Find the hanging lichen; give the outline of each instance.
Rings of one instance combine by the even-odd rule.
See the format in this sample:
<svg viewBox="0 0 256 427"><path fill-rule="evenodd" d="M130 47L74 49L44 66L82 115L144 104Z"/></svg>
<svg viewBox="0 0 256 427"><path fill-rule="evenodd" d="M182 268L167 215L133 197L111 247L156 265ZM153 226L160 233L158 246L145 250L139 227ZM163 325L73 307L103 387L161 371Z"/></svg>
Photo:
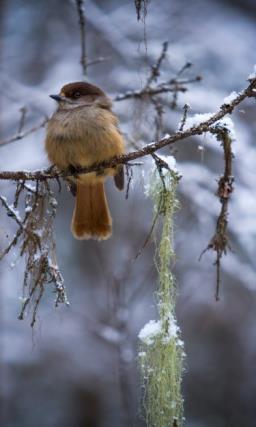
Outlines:
<svg viewBox="0 0 256 427"><path fill-rule="evenodd" d="M144 21L147 13L147 8L149 1L150 0L134 0L137 16L138 21L141 20L141 19L143 15L143 17ZM141 15L142 12L142 16Z"/></svg>
<svg viewBox="0 0 256 427"><path fill-rule="evenodd" d="M155 262L159 277L159 284L156 292L157 308L160 320L151 320L143 327L139 334L140 344L139 360L142 374L142 382L143 394L142 399L143 413L148 427L180 427L183 423L183 400L181 394L181 386L183 359L183 343L180 338L180 332L175 319L176 288L175 279L170 268L175 258L173 243L173 220L174 214L178 207L178 202L176 196L176 190L179 179L179 175L171 169L155 167L147 192L154 202L154 215L158 215L158 220L162 218L162 231L159 245L156 251Z"/></svg>

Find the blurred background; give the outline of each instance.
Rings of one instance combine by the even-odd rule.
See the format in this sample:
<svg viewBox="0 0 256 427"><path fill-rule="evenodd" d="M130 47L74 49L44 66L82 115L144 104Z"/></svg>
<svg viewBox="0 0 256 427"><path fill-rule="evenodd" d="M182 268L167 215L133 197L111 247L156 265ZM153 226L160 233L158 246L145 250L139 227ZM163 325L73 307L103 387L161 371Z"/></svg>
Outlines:
<svg viewBox="0 0 256 427"><path fill-rule="evenodd" d="M153 295L157 280L153 262L154 244L150 243L135 263L133 259L144 241L152 223L152 203L144 196L144 184L148 162L144 159L144 167L135 169L128 200L108 181L107 190L114 222L114 236L107 242L80 242L73 239L69 229L74 200L65 188L56 196L59 204L55 227L58 259L71 306L55 308L51 287L41 302L37 323L31 331L29 313L24 321L17 320L21 302L24 265L17 252L13 251L0 263L0 376L0 425L6 427L84 427L145 426L139 415L140 380L137 365L138 332L145 323L156 316ZM255 426L256 412L255 398L256 388L256 306L255 259L256 247L255 140L256 134L255 103L251 101L243 104L233 115L237 138L235 145L235 188L230 205L229 229L232 252L223 258L220 302L214 300L215 284L214 254L208 252L199 263L198 257L212 237L220 205L215 195L217 180L223 169L223 155L218 143L204 136L176 144L175 151L178 167L183 175L179 189L181 208L176 217L175 240L177 258L175 269L178 285L177 318L182 331L187 356L183 384L187 427L216 427ZM165 40L169 41L168 57L163 64L161 79L171 78L188 61L194 64L186 76L202 75L203 80L190 86L189 91L179 96L176 111L169 108L171 98L165 97L164 131L170 133L176 130L186 101L191 107L190 114L215 111L227 95L246 86L246 79L255 64L256 5L254 0L153 0L149 3L145 26L137 20L133 0L85 0L87 22L87 49L90 60L103 56L106 60L88 67L88 80L100 86L112 97L127 90L142 88ZM1 140L11 137L17 130L20 118L20 108L27 107L25 130L37 124L56 107L47 94L58 92L63 84L82 79L80 61L80 37L75 2L70 0L1 0L0 5L0 46ZM44 149L45 129L41 128L26 138L0 148L0 170L19 170L45 168L48 164ZM139 101L114 102L114 109L120 119L120 128L127 135L128 150L132 140L141 145L154 140L152 111ZM0 236L0 249L4 250L14 231L11 221L1 209ZM13 183L1 181L0 192L11 201L14 190Z"/></svg>

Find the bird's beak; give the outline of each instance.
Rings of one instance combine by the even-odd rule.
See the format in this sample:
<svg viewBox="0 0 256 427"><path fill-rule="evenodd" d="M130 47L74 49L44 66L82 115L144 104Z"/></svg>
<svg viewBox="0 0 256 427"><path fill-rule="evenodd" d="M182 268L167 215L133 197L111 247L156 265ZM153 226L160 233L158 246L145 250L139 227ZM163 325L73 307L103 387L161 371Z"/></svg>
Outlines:
<svg viewBox="0 0 256 427"><path fill-rule="evenodd" d="M58 102L62 101L63 99L63 97L59 95L49 95L51 98Z"/></svg>

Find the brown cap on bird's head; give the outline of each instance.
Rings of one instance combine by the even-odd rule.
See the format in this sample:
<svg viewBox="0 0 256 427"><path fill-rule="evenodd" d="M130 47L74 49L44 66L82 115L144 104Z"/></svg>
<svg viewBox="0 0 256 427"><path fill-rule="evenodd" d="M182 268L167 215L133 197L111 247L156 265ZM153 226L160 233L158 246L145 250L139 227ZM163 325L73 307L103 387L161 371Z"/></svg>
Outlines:
<svg viewBox="0 0 256 427"><path fill-rule="evenodd" d="M63 86L61 90L59 95L51 95L49 96L59 102L65 100L63 99L71 100L75 101L75 100L80 98L81 97L89 97L92 99L96 99L99 97L106 97L106 94L100 88L95 85L85 82L73 82L75 83L70 83Z"/></svg>
<svg viewBox="0 0 256 427"><path fill-rule="evenodd" d="M105 96L105 93L98 87L92 84L85 82L73 82L75 83L70 83L63 86L61 90L61 95L65 96L69 98L73 98L77 96L77 92L78 93L82 96L90 95L95 96Z"/></svg>

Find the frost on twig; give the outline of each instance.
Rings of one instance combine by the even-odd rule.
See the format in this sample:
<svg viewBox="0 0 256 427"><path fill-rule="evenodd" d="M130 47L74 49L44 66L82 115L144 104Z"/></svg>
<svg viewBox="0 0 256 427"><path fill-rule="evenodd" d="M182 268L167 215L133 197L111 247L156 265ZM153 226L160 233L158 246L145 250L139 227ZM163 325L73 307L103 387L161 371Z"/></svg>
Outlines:
<svg viewBox="0 0 256 427"><path fill-rule="evenodd" d="M36 321L37 311L47 285L52 283L55 296L55 307L60 303L64 303L68 304L63 278L59 269L57 262L53 228L54 219L56 215L57 203L47 181L39 182L37 181L35 186L28 185L23 181L19 181L17 185L13 204L9 204L6 198L0 195L0 200L4 209L9 217L14 220L18 228L9 245L5 248L0 256L1 260L12 248L18 246L20 256L24 258L25 262L25 268L23 286L22 304L19 316L19 319L23 319L27 310L31 308L31 326L33 327ZM17 208L24 209L24 215L22 219Z"/></svg>

